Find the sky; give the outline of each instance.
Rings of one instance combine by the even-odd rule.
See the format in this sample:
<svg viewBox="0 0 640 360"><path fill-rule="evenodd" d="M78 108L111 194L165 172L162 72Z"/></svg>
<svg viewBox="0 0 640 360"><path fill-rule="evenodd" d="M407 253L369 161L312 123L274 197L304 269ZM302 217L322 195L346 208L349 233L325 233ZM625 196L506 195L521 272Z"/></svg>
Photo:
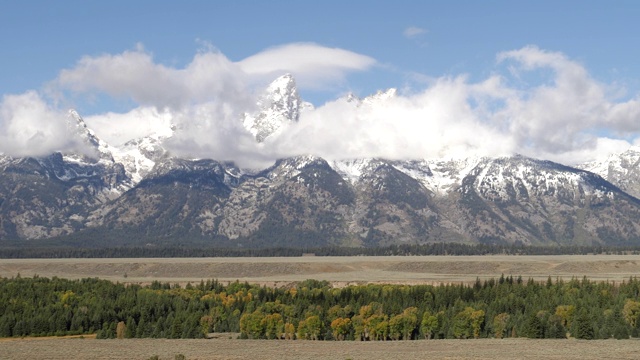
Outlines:
<svg viewBox="0 0 640 360"><path fill-rule="evenodd" d="M640 28L640 4L636 1L276 1L74 1L0 1L0 152L14 156L37 156L78 146L66 122L68 109L75 108L99 137L116 145L174 123L179 130L169 144L177 154L235 161L252 167L285 156L311 154L333 159L376 156L397 159L519 154L571 164L595 160L640 144L640 49L637 45ZM254 108L257 96L274 79L286 73L294 75L302 98L316 106L293 125L260 145L242 127L241 114ZM348 93L363 98L391 88L398 90L391 96L357 108L343 100Z"/></svg>

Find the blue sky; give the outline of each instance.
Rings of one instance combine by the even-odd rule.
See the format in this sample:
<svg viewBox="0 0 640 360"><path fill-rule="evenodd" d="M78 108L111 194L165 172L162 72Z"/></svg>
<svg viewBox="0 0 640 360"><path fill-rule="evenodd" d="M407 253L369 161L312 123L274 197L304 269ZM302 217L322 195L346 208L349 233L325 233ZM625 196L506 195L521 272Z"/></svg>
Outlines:
<svg viewBox="0 0 640 360"><path fill-rule="evenodd" d="M81 59L99 59L131 52L146 54L154 65L177 70L188 68L198 53L216 52L233 64L276 47L280 56L287 56L303 48L281 48L291 44L309 44L322 49L339 49L350 52L326 66L296 62L291 69L300 69L300 90L303 98L318 107L350 91L362 97L394 86L404 96L412 96L433 88L439 79L463 77L470 88L499 73L503 86L514 92L523 91L518 100L534 97L540 87L558 80L556 67L549 62L531 67L525 64L536 55L529 51L526 59L515 53L498 62L499 54L528 48L546 54L555 54L583 69L586 77L606 93L606 106L622 105L639 97L640 79L638 36L640 32L640 3L633 1L265 1L29 1L0 1L0 91L5 98L4 126L17 121L15 104L10 106L7 96L35 92L45 112L61 111L66 107L76 107L88 118L109 111L124 113L139 107L159 106L156 95L150 100L120 89L128 84L97 84L76 78L64 80L61 72L78 70ZM520 141L517 151L543 156L576 156L574 150L586 144L597 150L596 140L604 138L634 143L638 136L633 125L633 108L628 116L610 129L608 123L594 123L578 130L575 147L563 150L560 143L540 150L536 129L517 128L508 133L509 142ZM492 93L489 107L500 106L506 99ZM309 76L318 65L320 73L326 71L326 78ZM317 61L330 61L333 53L328 50ZM477 122L498 121L494 113L490 120L479 118ZM606 149L619 150L624 144L619 143ZM473 107L479 99L466 99ZM86 68L82 76L93 77ZM493 130L505 126L493 123ZM561 113L558 122L568 117Z"/></svg>
<svg viewBox="0 0 640 360"><path fill-rule="evenodd" d="M142 43L157 62L180 67L187 64L204 42L208 42L232 60L240 60L270 47L297 42L311 42L330 47L342 48L375 58L382 66L363 74L353 74L348 84L341 84L363 95L391 87L401 87L412 80L412 72L434 77L449 74L466 73L473 77L481 77L494 70L496 53L532 45L552 51L560 51L585 65L597 79L607 82L615 81L627 84L630 90L637 90L640 83L640 49L636 45L640 27L640 5L635 1L336 1L132 1L4 1L0 2L0 47L4 49L0 67L3 93L17 93L37 88L56 77L61 69L72 67L82 56L122 52ZM403 34L410 26L425 30L409 38ZM328 90L326 94L309 94L320 101L333 96Z"/></svg>

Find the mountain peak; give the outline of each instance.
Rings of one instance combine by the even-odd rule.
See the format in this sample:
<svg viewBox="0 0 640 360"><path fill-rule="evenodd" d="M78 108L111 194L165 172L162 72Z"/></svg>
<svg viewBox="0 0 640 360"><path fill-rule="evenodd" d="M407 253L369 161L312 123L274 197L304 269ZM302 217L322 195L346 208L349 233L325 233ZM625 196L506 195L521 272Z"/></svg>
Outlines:
<svg viewBox="0 0 640 360"><path fill-rule="evenodd" d="M397 89L393 88L389 88L389 89L383 91L381 90L377 92L373 95L368 96L364 99L363 100L364 103L369 103L369 104L382 101L385 101L389 99L395 98L397 95Z"/></svg>
<svg viewBox="0 0 640 360"><path fill-rule="evenodd" d="M266 93L291 93L295 92L297 94L296 82L294 78L291 74L287 73L279 77L270 83L266 90Z"/></svg>
<svg viewBox="0 0 640 360"><path fill-rule="evenodd" d="M640 198L640 181L637 180L640 178L640 147L636 146L632 146L623 152L610 155L609 157L602 161L595 161L578 165L578 168L595 173L599 175L608 181L613 183L624 191L637 198Z"/></svg>
<svg viewBox="0 0 640 360"><path fill-rule="evenodd" d="M71 109L68 111L67 122L68 131L75 136L82 151L86 155L92 158L110 160L108 161L113 161L112 157L108 149L108 145L99 139L87 125L81 115L75 110L75 109Z"/></svg>
<svg viewBox="0 0 640 360"><path fill-rule="evenodd" d="M302 109L310 107L300 99L294 77L290 74L285 74L273 81L258 98L257 103L258 110L250 114L245 113L243 121L245 128L252 133L258 142L262 142L268 137L272 135L288 124L298 121Z"/></svg>
<svg viewBox="0 0 640 360"><path fill-rule="evenodd" d="M84 121L80 114L74 109L69 109L67 119L67 124L74 134L80 135L81 137L86 138L93 136L93 134Z"/></svg>
<svg viewBox="0 0 640 360"><path fill-rule="evenodd" d="M343 98L349 103L356 102L354 103L358 103L362 100L352 92L350 92Z"/></svg>

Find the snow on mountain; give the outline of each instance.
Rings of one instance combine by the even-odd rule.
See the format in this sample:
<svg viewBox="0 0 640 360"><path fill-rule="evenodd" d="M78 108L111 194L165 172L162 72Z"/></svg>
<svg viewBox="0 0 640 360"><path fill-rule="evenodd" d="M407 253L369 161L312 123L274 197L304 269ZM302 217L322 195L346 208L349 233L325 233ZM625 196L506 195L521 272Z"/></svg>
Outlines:
<svg viewBox="0 0 640 360"><path fill-rule="evenodd" d="M421 182L429 190L438 195L445 195L457 186L461 185L462 181L482 159L477 157L471 157L467 158L460 158L438 159L423 160L395 161L393 166L397 169Z"/></svg>
<svg viewBox="0 0 640 360"><path fill-rule="evenodd" d="M167 150L162 146L162 142L171 136L166 133L158 133L139 139L135 139L126 143L120 148L114 150L113 155L114 161L121 163L125 168L131 179L135 184L139 183L154 167L157 161L167 155Z"/></svg>
<svg viewBox="0 0 640 360"><path fill-rule="evenodd" d="M611 190L601 186L594 175L584 171L547 161L537 160L521 156L497 158L485 158L469 173L476 179L473 183L474 188L486 198L500 201L523 197L540 196L558 196L573 200L577 196L593 195L598 196L611 196Z"/></svg>
<svg viewBox="0 0 640 360"><path fill-rule="evenodd" d="M257 101L258 110L252 114L244 113L243 125L246 129L253 134L258 142L262 142L268 137L278 132L285 126L293 122L298 122L301 112L313 108L312 104L302 101L299 96L295 80L292 75L287 74L278 78L270 84Z"/></svg>
<svg viewBox="0 0 640 360"><path fill-rule="evenodd" d="M323 162L324 160L320 157L309 155L305 155L279 160L271 167L263 172L269 180L275 180L279 178L291 178L300 174L302 170L309 165L318 162Z"/></svg>
<svg viewBox="0 0 640 360"><path fill-rule="evenodd" d="M330 161L329 165L345 180L354 185L364 176L371 173L382 164L386 164L417 180L426 188L438 196L445 196L450 192L461 187L463 179L467 176L481 163L491 159L472 156L467 158L456 158L401 160L390 161L370 158ZM76 111L72 110L69 112L70 124L91 154L101 162L108 164L118 163L123 165L130 180L130 186L137 184L153 169L157 162L170 156L162 145L165 140L173 135L173 128L161 127L152 135L142 138L132 140L117 148L104 143L89 129ZM301 100L297 90L295 80L291 74L286 74L273 81L258 99L256 112L244 115L243 124L260 142L284 129L287 125L298 120L302 112L314 106ZM640 197L640 170L636 170L640 161L640 148L633 148L621 154L612 155L606 162L583 164L580 168L600 175L634 196ZM397 96L397 89L389 89L361 99L352 94L345 96L346 101L358 107L374 107ZM301 156L296 158L295 163L290 159L280 164L281 170L271 175L281 172L285 176L290 176L304 167L309 162L317 160L315 156ZM88 161L86 156L67 154L64 161L80 163ZM521 167L519 170L509 169L509 175L523 177L530 174ZM494 188L502 180L503 172L499 171L492 179ZM547 179L549 183L560 180Z"/></svg>
<svg viewBox="0 0 640 360"><path fill-rule="evenodd" d="M354 94L350 92L338 99L338 101L343 101L352 105L359 108L364 107L372 108L384 103L385 102L396 97L397 95L397 89L393 88L390 88L386 90L382 90L378 91L374 94L361 98Z"/></svg>
<svg viewBox="0 0 640 360"><path fill-rule="evenodd" d="M610 155L605 161L596 161L578 165L578 168L592 172L599 175L605 179L636 198L640 198L640 147L634 146L623 152Z"/></svg>
<svg viewBox="0 0 640 360"><path fill-rule="evenodd" d="M378 91L376 94L368 96L361 100L361 104L368 105L372 105L380 103L396 97L397 95L397 89L392 88L382 91Z"/></svg>
<svg viewBox="0 0 640 360"><path fill-rule="evenodd" d="M84 154L70 153L64 155L65 160L77 162L84 162L88 160L87 158L108 163L113 162L112 151L113 149L108 144L97 137L92 130L88 128L83 118L78 113L76 110L72 109L68 111L67 125L71 133L77 136L79 149Z"/></svg>
<svg viewBox="0 0 640 360"><path fill-rule="evenodd" d="M77 151L53 154L47 157L14 159L0 154L0 206L0 216L10 220L0 223L0 237L39 238L71 234L84 229L95 228L107 235L117 226L125 233L135 232L136 236L166 236L169 228L173 237L182 237L185 231L192 235L244 241L261 241L260 246L276 241L279 246L305 240L305 245L344 244L373 246L383 244L437 241L470 241L516 243L608 243L623 244L638 238L640 207L640 147L613 155L603 162L584 164L578 169L551 162L518 156L494 158L482 157L395 160L376 158L357 158L327 161L312 154L281 159L267 169L246 170L212 159L189 159L172 156L164 146L165 141L173 136L175 128L166 123L154 123L155 133L114 147L99 138L76 111L70 109L67 121ZM300 99L293 76L285 74L270 84L258 100L256 112L244 115L243 124L259 143L284 130L312 106ZM395 99L396 89L388 89L362 99L350 94L339 100L365 111L375 112Z"/></svg>
<svg viewBox="0 0 640 360"><path fill-rule="evenodd" d="M158 127L154 133L146 137L132 140L119 147L111 146L96 136L92 130L88 128L81 116L74 110L70 110L68 122L70 128L80 140L81 151L86 154L71 153L63 155L64 160L69 163L74 163L79 165L100 164L104 166L112 166L119 164L123 166L129 179L122 190L130 188L141 181L151 170L155 165L156 161L166 155L167 151L162 146L162 142L173 135L173 128L165 127ZM64 180L77 175L67 174Z"/></svg>
<svg viewBox="0 0 640 360"><path fill-rule="evenodd" d="M492 193L495 198L506 196L511 187L522 188L528 193L537 195L548 192L553 192L561 188L568 188L588 194L598 192L593 188L587 185L592 179L587 179L588 174L557 164L540 161L519 156L498 158L474 157L458 159L402 160L389 161L381 159L358 159L333 161L328 164L344 179L353 185L382 165L387 164L418 181L426 188L438 196L445 196L451 192L461 188L464 179L471 174L476 179L475 184L477 190L488 193Z"/></svg>
<svg viewBox="0 0 640 360"><path fill-rule="evenodd" d="M353 185L355 185L360 178L365 174L373 171L379 164L379 160L368 158L363 159L343 160L332 161L328 164L344 179Z"/></svg>
<svg viewBox="0 0 640 360"><path fill-rule="evenodd" d="M366 158L362 159L340 160L333 161L329 163L331 167L347 181L353 185L357 183L362 177L375 171L375 169L384 164L389 164L397 170L418 181L426 188L437 195L445 195L452 190L461 184L463 178L468 175L475 166L480 162L481 158L471 157L472 158L460 159L412 160L399 160L389 161L381 159Z"/></svg>

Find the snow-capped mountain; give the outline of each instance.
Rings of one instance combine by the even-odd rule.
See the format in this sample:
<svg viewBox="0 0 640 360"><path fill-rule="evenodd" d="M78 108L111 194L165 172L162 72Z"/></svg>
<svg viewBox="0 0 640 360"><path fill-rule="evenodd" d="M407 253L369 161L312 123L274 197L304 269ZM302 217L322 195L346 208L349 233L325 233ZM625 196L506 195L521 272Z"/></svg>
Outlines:
<svg viewBox="0 0 640 360"><path fill-rule="evenodd" d="M640 199L640 147L635 146L621 153L610 155L605 161L599 162L592 162L580 165L578 167L585 170L598 174L624 191Z"/></svg>
<svg viewBox="0 0 640 360"><path fill-rule="evenodd" d="M83 118L72 108L68 113L67 124L71 133L75 135L76 139L80 148L78 150L85 152L84 156L79 157L77 153L69 153L64 155L65 158L74 161L87 161L87 158L98 161L113 162L113 159L111 155L112 149L95 135L93 131L88 128Z"/></svg>
<svg viewBox="0 0 640 360"><path fill-rule="evenodd" d="M141 181L154 167L157 162L170 156L162 143L173 136L174 127L164 128L160 127L153 133L147 136L129 141L119 147L111 146L96 136L93 131L89 129L81 116L74 110L69 110L69 117L72 131L80 141L80 153L63 154L64 160L69 163L85 164L96 163L106 166L112 166L117 163L123 166L128 178L127 182L122 184L121 192L128 190Z"/></svg>
<svg viewBox="0 0 640 360"><path fill-rule="evenodd" d="M173 134L174 128L160 129L155 133L117 147L107 144L89 129L80 115L71 110L67 123L75 138L76 151L39 158L16 158L0 155L0 241L7 240L62 238L67 242L108 246L153 243L199 243L226 246L364 246L441 241L540 244L637 244L640 238L640 169L640 149L633 148L602 163L585 164L580 169L521 156L399 160L372 158L328 161L311 155L280 159L267 169L250 171L213 159L187 159L174 156L163 145ZM285 75L273 82L259 98L257 111L240 119L258 141L263 141L299 119L301 112L309 106L300 99L292 75ZM362 99L351 96L346 99L355 106L373 108L395 96L394 89Z"/></svg>
<svg viewBox="0 0 640 360"><path fill-rule="evenodd" d="M629 220L640 216L637 199L625 193L595 174L548 161L537 160L519 156L493 159L483 159L462 181L461 185L456 192L459 196L458 210L468 223L467 232L479 239L504 239L509 242L565 244L569 243L588 244L602 242L622 243L633 240L640 227L634 222Z"/></svg>
<svg viewBox="0 0 640 360"><path fill-rule="evenodd" d="M258 99L257 104L257 112L244 114L243 124L248 131L252 133L258 142L262 142L268 137L276 133L290 123L298 121L301 113L307 109L313 108L312 104L302 101L299 96L295 80L292 75L286 74L272 82Z"/></svg>

